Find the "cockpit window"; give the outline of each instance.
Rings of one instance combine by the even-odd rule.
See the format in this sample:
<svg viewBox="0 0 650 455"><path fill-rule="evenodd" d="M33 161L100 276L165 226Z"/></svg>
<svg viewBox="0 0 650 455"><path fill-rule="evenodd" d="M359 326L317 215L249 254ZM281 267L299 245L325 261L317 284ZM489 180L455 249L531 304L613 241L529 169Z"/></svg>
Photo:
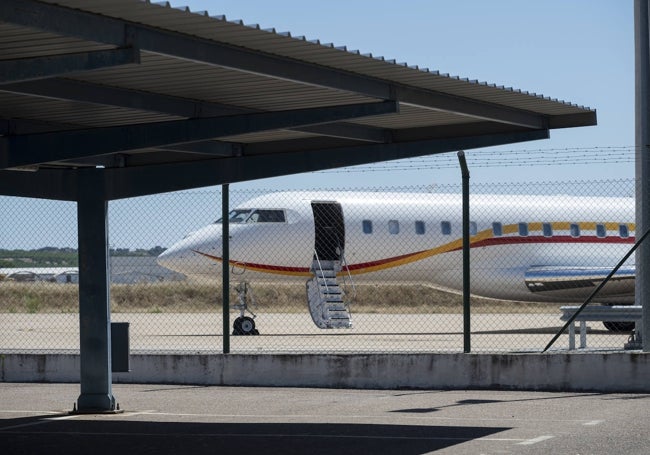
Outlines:
<svg viewBox="0 0 650 455"><path fill-rule="evenodd" d="M263 210L254 210L246 222L251 223L281 223L285 222L285 215L284 211L280 210L269 210L267 209Z"/></svg>
<svg viewBox="0 0 650 455"><path fill-rule="evenodd" d="M249 218L251 211L252 210L234 210L229 213L229 221L232 223L244 223Z"/></svg>
<svg viewBox="0 0 650 455"><path fill-rule="evenodd" d="M229 218L230 223L242 223L246 222L252 211L253 210L247 209L237 209L229 212ZM217 224L222 223L222 218L220 218L214 222Z"/></svg>
<svg viewBox="0 0 650 455"><path fill-rule="evenodd" d="M286 221L284 210L256 209L234 209L229 214L229 221L234 224L255 223L281 223ZM215 223L216 224L221 223L223 219L219 218Z"/></svg>

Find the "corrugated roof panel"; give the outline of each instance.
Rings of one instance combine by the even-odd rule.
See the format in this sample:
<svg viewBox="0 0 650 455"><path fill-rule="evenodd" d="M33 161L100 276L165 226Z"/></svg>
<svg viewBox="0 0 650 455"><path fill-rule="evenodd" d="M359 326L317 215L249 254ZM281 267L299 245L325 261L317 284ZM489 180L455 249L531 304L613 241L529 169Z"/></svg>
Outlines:
<svg viewBox="0 0 650 455"><path fill-rule="evenodd" d="M261 30L259 26L190 12L184 8L173 8L167 3L156 5L136 0L41 0L152 27L198 37L246 50L249 55L263 57L260 70L243 64L244 69L228 68L193 60L185 53L187 42L179 43L179 54L185 58L142 50L140 63L66 74L65 79L83 82L84 91L94 84L108 91L114 86L122 97L125 90L141 91L151 95L142 99L145 104L158 94L162 97L147 108L135 109L113 106L105 91L94 100L98 104L59 99L56 92L48 96L10 93L11 88L0 92L0 118L41 120L65 128L99 127L157 122L181 118L153 109L176 111L170 98L176 97L182 112L187 113L187 100L195 101L195 112L200 111L202 102L258 111L277 111L376 102L389 97L393 88L405 87L435 94L440 93L458 97L461 101L444 110L432 101L430 106L417 106L417 99L409 98L409 104L401 103L398 113L347 120L335 134L351 144L382 143L385 130L421 128L416 134L424 138L430 127L434 138L447 126L491 120L484 118L481 103L490 103L487 112L499 112L494 121L502 124L495 131L508 130L503 124L515 116L514 123L538 129L544 122L539 115L588 114L585 108L513 89L451 76L348 49L271 30ZM9 59L109 49L114 46L0 22L0 58ZM283 141L320 136L315 133L279 129L238 135L221 139L244 143ZM310 75L302 81L295 66L296 61ZM339 78L349 85L347 90L326 87L330 83L336 88ZM67 92L60 95L84 100L87 95ZM375 96L362 95L365 81ZM295 142L294 147L309 146L318 141ZM164 162L170 152L163 152L153 162ZM198 159L197 155L187 153L187 160ZM525 114L511 112L508 108L521 109ZM480 124L473 131L478 135L482 129ZM172 160L186 159L181 153ZM354 128L354 124L373 128ZM522 126L515 126L515 131L521 131Z"/></svg>
<svg viewBox="0 0 650 455"><path fill-rule="evenodd" d="M285 80L264 78L263 76L195 63L144 52L141 65L132 65L127 72L120 68L102 69L76 76L79 80L140 90L192 99L210 101L259 110L280 110L368 102L376 100L350 93L300 84Z"/></svg>
<svg viewBox="0 0 650 455"><path fill-rule="evenodd" d="M170 4L154 5L147 2L134 2L130 0L114 0L109 5L101 0L44 0L54 3L113 16L133 21L235 45L344 70L433 90L438 90L458 96L472 96L481 99L495 92L501 92L500 103L507 106L519 108L530 105L524 100L531 97L537 100L544 100L544 96L496 87L406 66L379 58L370 58L360 55L356 52L349 52L344 48L318 44L299 38L298 39L253 27L248 27L237 21L230 22L223 16L208 17L203 14L194 13L185 8L172 8ZM543 102L536 101L533 106L541 108L543 113L571 112L575 106L561 101L555 101L553 107ZM565 112L558 104L567 106Z"/></svg>
<svg viewBox="0 0 650 455"><path fill-rule="evenodd" d="M3 60L34 57L101 50L114 48L114 46L103 44L95 43L27 28L14 26L0 22L0 36L4 37L0 41L0 59Z"/></svg>
<svg viewBox="0 0 650 455"><path fill-rule="evenodd" d="M473 122L477 120L466 116L456 115L446 112L438 111L431 109L422 109L417 107L405 105L401 105L400 112L396 114L387 114L359 119L355 120L354 123L384 128L391 128L395 129L421 127L447 125L452 124Z"/></svg>

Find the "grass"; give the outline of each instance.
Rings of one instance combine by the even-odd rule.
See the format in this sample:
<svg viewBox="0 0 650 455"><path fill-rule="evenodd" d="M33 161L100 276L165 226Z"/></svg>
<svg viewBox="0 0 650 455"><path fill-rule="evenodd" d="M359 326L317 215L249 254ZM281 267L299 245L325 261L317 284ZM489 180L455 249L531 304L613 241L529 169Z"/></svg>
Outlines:
<svg viewBox="0 0 650 455"><path fill-rule="evenodd" d="M148 313L208 312L220 311L222 303L221 286L186 282L163 282L129 285L111 285L111 311L115 313L137 312ZM462 297L459 293L449 292L428 286L415 285L357 285L357 294L351 305L354 312L373 313L462 313ZM0 282L0 313L78 313L78 289L77 285L39 282L35 283L6 282ZM273 283L269 284L253 284L253 293L259 311L294 313L306 311L306 293L304 283L289 284ZM559 305L554 303L515 302L471 297L472 313L541 313L556 312ZM231 304L237 303L237 295L233 290L230 296Z"/></svg>

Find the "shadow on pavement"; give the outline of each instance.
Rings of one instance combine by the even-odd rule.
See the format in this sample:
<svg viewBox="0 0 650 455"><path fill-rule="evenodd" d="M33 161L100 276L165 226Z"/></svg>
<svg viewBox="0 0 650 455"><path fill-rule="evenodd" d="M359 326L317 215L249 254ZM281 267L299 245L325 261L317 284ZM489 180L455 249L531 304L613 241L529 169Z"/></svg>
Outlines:
<svg viewBox="0 0 650 455"><path fill-rule="evenodd" d="M479 427L388 425L328 423L225 423L130 421L127 413L118 417L95 415L73 418L46 416L0 420L1 452L7 454L73 454L96 455L112 453L161 454L204 454L227 453L242 454L255 453L311 455L326 454L388 454L411 455L427 453L511 429L503 427Z"/></svg>

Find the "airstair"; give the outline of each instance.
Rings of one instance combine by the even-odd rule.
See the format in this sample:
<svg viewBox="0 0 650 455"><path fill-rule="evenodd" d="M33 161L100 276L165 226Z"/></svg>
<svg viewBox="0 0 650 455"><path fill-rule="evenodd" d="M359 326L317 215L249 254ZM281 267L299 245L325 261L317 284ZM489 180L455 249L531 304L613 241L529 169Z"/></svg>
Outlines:
<svg viewBox="0 0 650 455"><path fill-rule="evenodd" d="M306 284L309 309L313 320L317 327L324 329L331 329L352 328L352 323L348 304L344 302L345 293L342 288L337 279L337 273L343 269L341 261L331 260L319 260L316 255L310 270L314 275Z"/></svg>

